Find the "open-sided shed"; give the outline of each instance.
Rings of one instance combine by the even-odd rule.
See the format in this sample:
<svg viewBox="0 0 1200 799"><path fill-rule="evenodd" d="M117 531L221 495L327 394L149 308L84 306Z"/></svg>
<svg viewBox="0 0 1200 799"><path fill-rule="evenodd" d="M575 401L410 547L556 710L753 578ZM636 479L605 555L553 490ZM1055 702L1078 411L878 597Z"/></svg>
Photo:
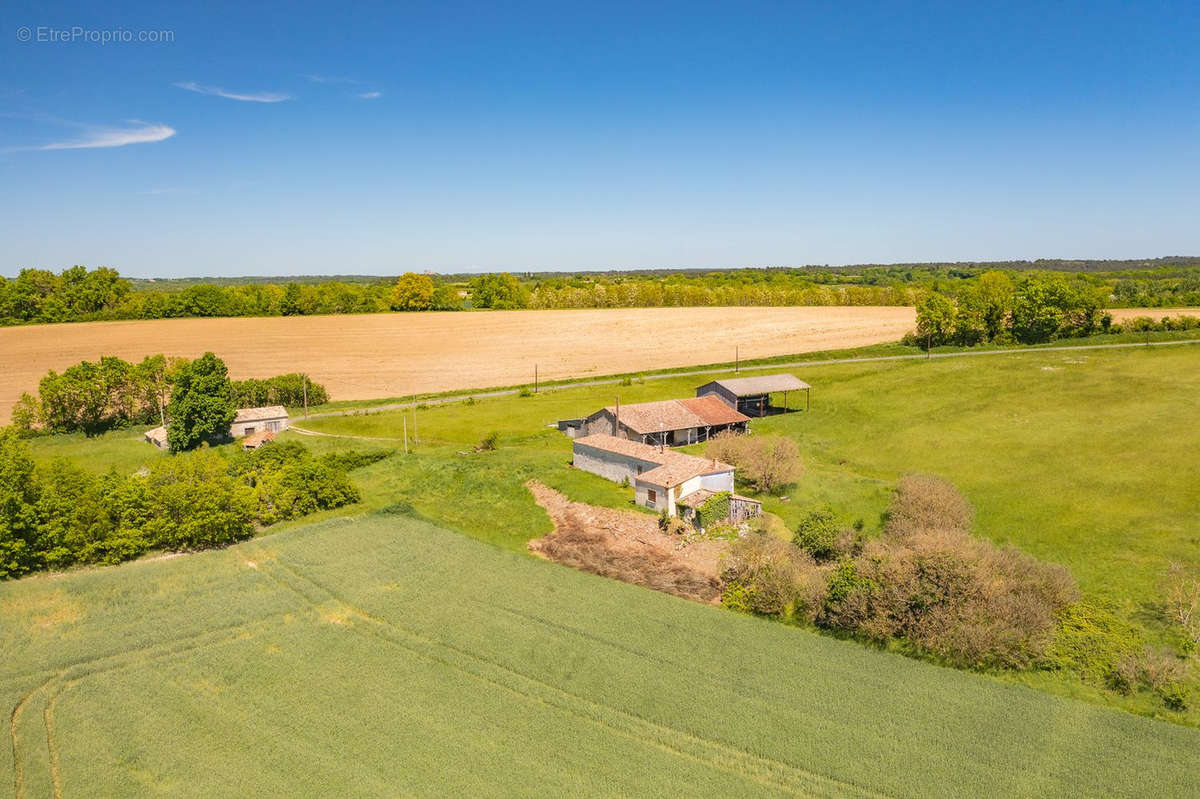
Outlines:
<svg viewBox="0 0 1200 799"><path fill-rule="evenodd" d="M781 373L772 375L720 379L709 382L695 389L697 397L716 396L731 408L749 417L760 417L789 410L788 394L804 391L805 397L805 411L810 407L810 385L791 374ZM782 404L777 406L771 403L771 395L782 395Z"/></svg>

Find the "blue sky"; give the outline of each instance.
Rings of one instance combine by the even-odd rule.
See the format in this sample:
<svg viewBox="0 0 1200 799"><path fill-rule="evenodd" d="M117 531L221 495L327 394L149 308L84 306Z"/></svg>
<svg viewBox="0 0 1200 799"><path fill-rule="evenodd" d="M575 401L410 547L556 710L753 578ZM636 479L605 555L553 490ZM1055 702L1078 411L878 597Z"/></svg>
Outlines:
<svg viewBox="0 0 1200 799"><path fill-rule="evenodd" d="M1055 257L1117 258L1200 253L1200 3L865 4L859 3L496 3L227 5L10 3L0 8L0 275L28 266L108 265L135 276L241 275L659 267L715 267ZM112 29L173 32L172 43L87 41ZM46 28L87 31L72 41L51 42Z"/></svg>

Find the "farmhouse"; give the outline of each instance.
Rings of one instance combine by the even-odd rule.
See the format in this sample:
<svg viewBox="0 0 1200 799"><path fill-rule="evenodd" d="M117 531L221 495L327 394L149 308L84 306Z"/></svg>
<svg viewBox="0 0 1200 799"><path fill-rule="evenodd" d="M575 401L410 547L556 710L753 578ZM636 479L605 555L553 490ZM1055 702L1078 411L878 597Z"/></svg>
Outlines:
<svg viewBox="0 0 1200 799"><path fill-rule="evenodd" d="M617 482L627 482L634 487L636 503L645 507L665 512L670 516L681 515L691 519L694 511L708 498L724 492L731 495L731 515L735 512L741 516L736 521L761 514L761 504L754 500L734 495L734 467L716 460L689 455L606 434L593 434L575 440L573 464L578 468Z"/></svg>
<svg viewBox="0 0 1200 799"><path fill-rule="evenodd" d="M577 429L585 436L604 434L642 443L676 446L702 442L723 431L745 432L749 417L728 406L718 398L706 396L694 398L609 406L599 410L582 420Z"/></svg>
<svg viewBox="0 0 1200 799"><path fill-rule="evenodd" d="M789 392L805 391L805 410L809 407L810 385L790 374L780 374L741 378L729 378L712 381L696 388L697 398L716 398L728 407L749 417L761 417L790 410L787 401ZM771 395L782 395L782 404L778 406L772 405Z"/></svg>
<svg viewBox="0 0 1200 799"><path fill-rule="evenodd" d="M232 439L241 438L263 432L271 433L271 439L277 433L288 429L290 420L286 409L282 406L265 406L261 407L239 409L226 437ZM145 441L165 450L168 446L167 431L163 425L147 431L144 435ZM266 441L259 442L256 446Z"/></svg>

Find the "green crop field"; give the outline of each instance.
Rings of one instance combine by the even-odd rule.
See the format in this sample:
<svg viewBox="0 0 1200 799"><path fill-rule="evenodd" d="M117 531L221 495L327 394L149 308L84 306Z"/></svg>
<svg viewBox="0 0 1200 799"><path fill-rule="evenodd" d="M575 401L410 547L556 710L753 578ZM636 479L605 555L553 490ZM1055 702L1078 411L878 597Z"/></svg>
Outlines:
<svg viewBox="0 0 1200 799"><path fill-rule="evenodd" d="M0 584L0 687L10 711L10 747L0 748L0 766L17 796L448 795L1101 796L1187 796L1200 766L1200 732L933 666L577 572L505 551L400 515L379 514L357 519L329 520L218 551Z"/></svg>

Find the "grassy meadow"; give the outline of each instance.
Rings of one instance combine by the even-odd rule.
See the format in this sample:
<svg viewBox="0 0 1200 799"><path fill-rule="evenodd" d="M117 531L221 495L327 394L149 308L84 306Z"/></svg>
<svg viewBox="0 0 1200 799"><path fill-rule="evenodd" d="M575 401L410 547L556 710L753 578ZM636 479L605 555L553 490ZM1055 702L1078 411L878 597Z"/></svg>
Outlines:
<svg viewBox="0 0 1200 799"><path fill-rule="evenodd" d="M755 431L783 433L798 439L805 462L805 477L782 497L765 497L765 506L790 528L812 508L828 505L847 523L861 519L868 532L878 531L892 486L906 472L934 473L953 481L974 503L977 533L1070 568L1088 601L1100 603L1137 628L1154 645L1172 647L1179 643L1161 620L1164 572L1169 561L1200 565L1200 484L1191 468L1200 443L1200 348L1185 346L1142 349L1020 352L976 357L811 365L794 371L814 385L812 411L754 421ZM672 377L618 385L566 387L533 395L486 398L401 412L360 409L354 415L310 419L299 424L328 436L289 434L315 450L400 448L404 418L411 437L415 419L420 445L353 473L365 499L361 505L317 515L316 519L371 513L391 506L506 549L524 553L526 541L550 531L550 522L522 485L534 477L578 500L631 509L631 491L569 467L571 442L552 427L556 419L583 415L620 397L622 403L689 395L704 378ZM97 469L132 469L161 455L127 430L92 439L67 436L35 440L36 457L70 456ZM1200 710L1168 711L1146 694L1124 697L1055 671L1001 675L1046 690L1194 725L1200 724ZM477 453L473 446L491 431L498 434L498 450ZM314 517L271 529L306 527Z"/></svg>
<svg viewBox="0 0 1200 799"><path fill-rule="evenodd" d="M401 514L329 520L220 550L0 583L0 691L10 711L10 746L0 747L0 768L16 796L445 795L1028 796L1187 796L1200 760L1200 732L939 667L578 572L502 550Z"/></svg>

